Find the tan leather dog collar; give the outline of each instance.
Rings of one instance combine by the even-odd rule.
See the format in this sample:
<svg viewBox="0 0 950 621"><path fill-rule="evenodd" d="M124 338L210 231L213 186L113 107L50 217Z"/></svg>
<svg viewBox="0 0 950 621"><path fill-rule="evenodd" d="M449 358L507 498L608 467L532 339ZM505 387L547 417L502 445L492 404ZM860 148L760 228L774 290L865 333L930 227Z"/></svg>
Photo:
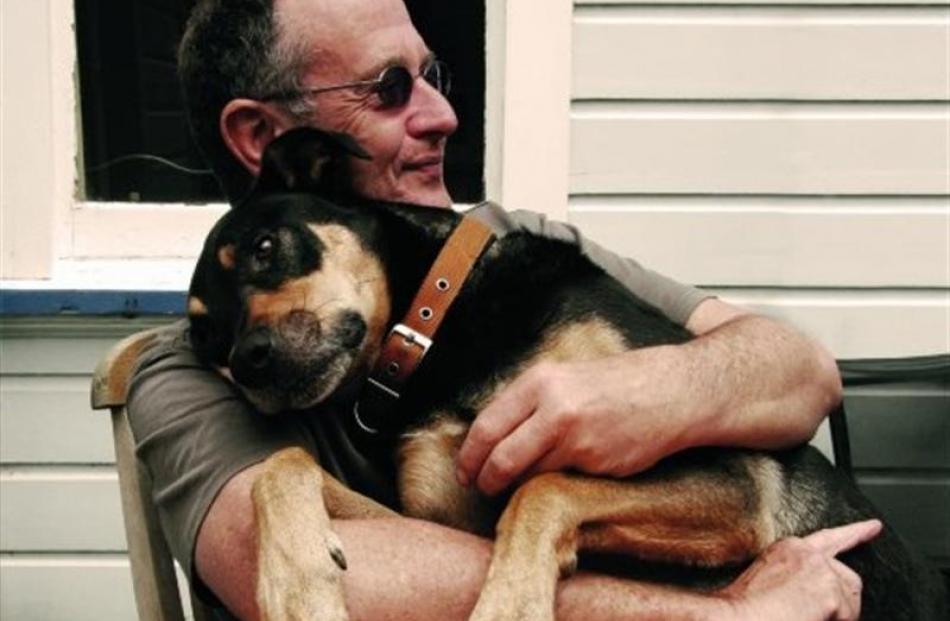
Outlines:
<svg viewBox="0 0 950 621"><path fill-rule="evenodd" d="M479 257L494 238L491 228L471 216L465 216L450 235L429 271L401 323L395 324L383 344L380 355L353 410L358 427L371 434L378 433L382 418L398 399L405 384L417 368L430 348L437 331Z"/></svg>

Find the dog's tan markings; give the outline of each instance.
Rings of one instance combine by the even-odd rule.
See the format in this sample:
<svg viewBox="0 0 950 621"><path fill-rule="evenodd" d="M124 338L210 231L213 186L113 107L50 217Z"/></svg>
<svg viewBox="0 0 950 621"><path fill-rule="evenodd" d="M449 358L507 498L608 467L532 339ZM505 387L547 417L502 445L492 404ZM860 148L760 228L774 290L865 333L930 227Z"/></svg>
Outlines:
<svg viewBox="0 0 950 621"><path fill-rule="evenodd" d="M274 291L258 291L248 296L248 318L251 325L267 324L274 325L292 311L307 311L313 313L321 322L332 321L337 312L347 310L357 311L368 325L366 343L379 344L390 315L390 298L382 265L376 257L367 252L356 235L344 226L333 224L322 224L309 227L323 244L322 264L320 269L302 277L288 281Z"/></svg>
<svg viewBox="0 0 950 621"><path fill-rule="evenodd" d="M761 539L758 543L759 547L764 548L786 534L791 534L779 522L778 516L785 490L780 467L774 461L763 456L750 456L745 461L748 473L756 488L756 495L759 505L759 521L758 532Z"/></svg>
<svg viewBox="0 0 950 621"><path fill-rule="evenodd" d="M825 504L824 496L814 488L798 488L793 492L789 489L782 470L782 466L773 459L762 455L748 456L745 460L747 472L756 487L760 518L761 547L766 547L779 539L793 535L799 535L807 528L802 519L809 512L801 510L797 503L802 503L815 513L820 512Z"/></svg>
<svg viewBox="0 0 950 621"><path fill-rule="evenodd" d="M236 384L232 374L229 367L216 365L212 368L217 372L229 382L233 384Z"/></svg>
<svg viewBox="0 0 950 621"><path fill-rule="evenodd" d="M315 312L320 302L313 303L314 292L311 291L309 276L286 281L278 289L271 291L258 291L250 294L247 298L247 316L249 325L276 325L282 318L294 311L308 311Z"/></svg>
<svg viewBox="0 0 950 621"><path fill-rule="evenodd" d="M478 534L490 535L497 513L491 509L487 500L479 495L473 488L462 488L455 478L455 459L469 426L458 419L439 415L432 424L403 436L399 449L399 491L404 513L410 516L433 521Z"/></svg>
<svg viewBox="0 0 950 621"><path fill-rule="evenodd" d="M557 328L545 336L538 348L533 363L543 360L560 361L579 361L596 359L626 351L630 348L622 334L602 318L592 318L581 322L574 322Z"/></svg>
<svg viewBox="0 0 950 621"><path fill-rule="evenodd" d="M203 300L195 296L189 296L187 304L187 314L191 316L205 316L209 314L208 309Z"/></svg>
<svg viewBox="0 0 950 621"><path fill-rule="evenodd" d="M236 264L235 252L235 248L233 244L227 244L219 247L217 254L218 261L222 268L226 270L233 270Z"/></svg>
<svg viewBox="0 0 950 621"><path fill-rule="evenodd" d="M345 621L347 617L343 595L341 571L346 565L341 545L331 526L323 499L322 489L326 475L306 452L298 448L290 448L278 452L264 462L252 485L251 494L258 537L258 575L256 596L262 619L325 619L333 621Z"/></svg>
<svg viewBox="0 0 950 621"><path fill-rule="evenodd" d="M621 333L601 318L592 318L585 321L571 323L557 327L545 335L532 354L519 364L508 377L498 379L496 382L483 388L477 393L465 399L465 406L477 412L485 408L493 396L502 390L510 381L536 364L546 361L562 362L592 360L620 353L631 349Z"/></svg>
<svg viewBox="0 0 950 621"><path fill-rule="evenodd" d="M389 320L391 308L391 301L384 270L378 258L366 250L359 239L352 230L340 225L310 225L311 230L321 239L325 247L323 268L319 271L326 279L328 285L335 282L346 283L353 308L358 310L367 324L368 332L367 342L375 344L381 342L384 330ZM324 286L322 282L314 282L314 288L319 290Z"/></svg>

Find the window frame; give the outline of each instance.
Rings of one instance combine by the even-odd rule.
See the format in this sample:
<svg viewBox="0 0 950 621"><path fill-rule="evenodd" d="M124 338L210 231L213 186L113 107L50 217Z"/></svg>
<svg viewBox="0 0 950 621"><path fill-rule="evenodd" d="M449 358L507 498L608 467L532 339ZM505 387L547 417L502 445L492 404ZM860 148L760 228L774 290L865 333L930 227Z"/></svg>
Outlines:
<svg viewBox="0 0 950 621"><path fill-rule="evenodd" d="M13 0L3 3L3 84L2 193L2 278L5 284L24 279L39 287L55 287L60 273L77 271L68 265L75 262L117 261L179 264L197 256L207 231L226 209L226 204L146 203L83 201L81 132L76 65L73 0ZM567 214L572 0L506 0L486 2L485 197L512 208L541 206L544 213L563 219ZM107 287L109 283L89 281L88 288Z"/></svg>

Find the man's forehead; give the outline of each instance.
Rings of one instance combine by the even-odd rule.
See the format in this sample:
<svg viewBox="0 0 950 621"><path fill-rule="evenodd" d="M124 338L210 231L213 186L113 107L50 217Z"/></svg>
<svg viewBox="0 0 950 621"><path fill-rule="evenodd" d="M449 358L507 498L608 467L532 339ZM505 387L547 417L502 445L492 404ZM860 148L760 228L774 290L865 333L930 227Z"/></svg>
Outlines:
<svg viewBox="0 0 950 621"><path fill-rule="evenodd" d="M371 77L392 62L421 63L428 51L412 24L402 0L275 0L275 12L285 36L297 37L296 44L308 46L313 52L313 62L316 67L328 73L340 72L345 79Z"/></svg>

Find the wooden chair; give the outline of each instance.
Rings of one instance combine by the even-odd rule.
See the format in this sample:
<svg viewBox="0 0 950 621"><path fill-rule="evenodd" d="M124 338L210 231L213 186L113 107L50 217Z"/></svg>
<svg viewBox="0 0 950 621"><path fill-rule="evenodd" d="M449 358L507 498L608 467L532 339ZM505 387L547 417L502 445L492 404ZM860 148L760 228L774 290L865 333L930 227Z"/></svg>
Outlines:
<svg viewBox="0 0 950 621"><path fill-rule="evenodd" d="M91 393L92 409L110 409L111 415L124 523L135 598L139 619L143 621L183 621L185 617L172 558L159 524L157 512L151 500L151 483L147 471L135 456L135 447L125 407L129 381L133 366L139 355L155 344L159 331L166 328L156 328L134 334L117 343L100 362L94 373ZM191 604L195 621L211 621L216 615L191 592Z"/></svg>

